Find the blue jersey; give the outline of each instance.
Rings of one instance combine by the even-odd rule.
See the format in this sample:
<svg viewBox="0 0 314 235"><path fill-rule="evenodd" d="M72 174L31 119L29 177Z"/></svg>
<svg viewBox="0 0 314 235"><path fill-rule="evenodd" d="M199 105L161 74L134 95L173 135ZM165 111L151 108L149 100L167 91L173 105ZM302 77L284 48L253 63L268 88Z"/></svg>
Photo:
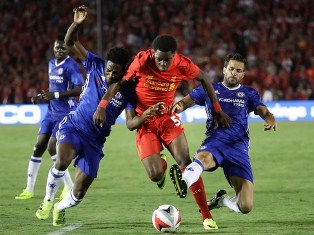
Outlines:
<svg viewBox="0 0 314 235"><path fill-rule="evenodd" d="M58 64L57 65L56 59L49 60L49 92L64 92L72 89L78 86L83 84L84 82L82 75L81 75L79 67L75 60L68 56L65 60ZM59 97L61 98L49 100L47 115L51 115L56 116L61 118L63 117L75 109L77 105L76 97Z"/></svg>
<svg viewBox="0 0 314 235"><path fill-rule="evenodd" d="M90 52L88 52L85 61L83 62L86 72L87 77L80 97L80 102L75 112L69 116L69 119L75 127L91 140L103 144L111 131L111 126L114 125L117 118L125 108L130 109L134 109L134 84L129 81L126 85L122 86L120 90L111 101L106 108L106 121L102 127L93 123L93 115L100 101L109 87L105 79L104 75L105 60Z"/></svg>
<svg viewBox="0 0 314 235"><path fill-rule="evenodd" d="M237 143L239 144L243 144L246 149L249 145L249 136L248 117L249 113L255 111L256 107L260 105L264 105L261 100L260 96L256 90L244 85L240 85L236 88L231 89L227 87L221 83L214 83L213 86L217 96L220 104L223 111L231 117L232 121L231 127L226 129L218 127L219 128L214 129L214 119L212 107L212 103L207 95L204 90L202 86L197 87L190 93L190 97L194 100L196 104L204 106L207 113L208 118L206 122L206 138L215 138L227 144Z"/></svg>

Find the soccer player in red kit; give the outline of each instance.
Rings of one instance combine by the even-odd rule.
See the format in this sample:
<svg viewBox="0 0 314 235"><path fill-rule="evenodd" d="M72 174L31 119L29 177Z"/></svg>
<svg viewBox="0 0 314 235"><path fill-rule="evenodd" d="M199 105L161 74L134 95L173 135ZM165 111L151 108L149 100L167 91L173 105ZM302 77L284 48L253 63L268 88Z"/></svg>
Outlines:
<svg viewBox="0 0 314 235"><path fill-rule="evenodd" d="M136 142L138 153L150 179L158 184L158 188L163 188L165 179L165 173L167 166L165 155L159 153L163 150L163 146L167 148L183 172L187 165L191 163L188 145L180 117L175 113L168 113L166 109L173 104L175 92L178 86L182 80L191 80L195 79L200 81L213 104L218 124L225 128L229 127L231 120L221 109L217 97L211 84L210 79L204 72L187 57L177 53L177 44L175 39L170 35L159 35L153 41L153 49L139 52L135 57L121 81L111 86L105 94L93 116L94 124L101 125L106 121L105 110L108 104L115 95L125 81L133 80L136 82L135 93L137 100L135 113L131 116L127 116L127 122L133 121L143 122L141 126L137 129ZM202 178L189 187L202 213L203 225L205 229L217 229L218 227L212 217L207 205L205 192ZM163 105L157 106L163 109L158 115L141 115L150 107L163 101ZM180 197L185 197L187 192L179 192ZM132 125L128 124L128 129L133 130ZM179 186L176 190L180 190Z"/></svg>

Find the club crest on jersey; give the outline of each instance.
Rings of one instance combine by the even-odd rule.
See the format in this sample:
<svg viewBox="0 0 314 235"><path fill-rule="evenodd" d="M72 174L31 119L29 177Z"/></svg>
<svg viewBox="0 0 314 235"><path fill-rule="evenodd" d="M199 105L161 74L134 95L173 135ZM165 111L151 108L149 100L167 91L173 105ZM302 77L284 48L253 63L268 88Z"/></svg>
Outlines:
<svg viewBox="0 0 314 235"><path fill-rule="evenodd" d="M62 75L63 71L63 68L59 68L58 71L58 75Z"/></svg>
<svg viewBox="0 0 314 235"><path fill-rule="evenodd" d="M115 96L116 99L120 99L122 96L120 92L117 92Z"/></svg>
<svg viewBox="0 0 314 235"><path fill-rule="evenodd" d="M193 172L195 170L191 167L189 167L184 170L189 171Z"/></svg>
<svg viewBox="0 0 314 235"><path fill-rule="evenodd" d="M217 94L220 94L218 90L215 90L216 95Z"/></svg>
<svg viewBox="0 0 314 235"><path fill-rule="evenodd" d="M245 95L245 93L243 92L237 92L236 95L238 97L244 97Z"/></svg>
<svg viewBox="0 0 314 235"><path fill-rule="evenodd" d="M102 84L102 88L105 93L107 92L107 89L104 84L103 86Z"/></svg>

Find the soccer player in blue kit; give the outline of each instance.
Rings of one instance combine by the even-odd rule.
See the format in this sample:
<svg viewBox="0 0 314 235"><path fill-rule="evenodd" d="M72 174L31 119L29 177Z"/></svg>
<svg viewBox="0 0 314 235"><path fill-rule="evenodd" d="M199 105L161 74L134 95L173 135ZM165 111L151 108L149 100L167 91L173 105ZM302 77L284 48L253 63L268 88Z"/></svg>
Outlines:
<svg viewBox="0 0 314 235"><path fill-rule="evenodd" d="M226 190L220 190L213 199L208 202L209 208L212 209L224 206L236 212L245 214L250 212L253 207L253 176L249 156L249 136L248 117L249 113L253 112L265 120L264 130L277 130L277 124L274 116L262 102L258 93L255 89L240 84L245 74L246 61L239 53L229 54L225 59L223 71L224 77L223 81L213 84L215 90L222 109L231 117L232 121L230 128L223 128L215 125L215 121L213 115L212 105L205 92L202 86L197 87L189 94L172 106L170 110L179 113L196 104L205 106L208 118L206 122L206 137L197 151L194 156L194 160L186 169L183 174L177 165L173 165L169 171L172 176L172 180L177 191L186 191L188 187L198 179L203 171L214 171L219 167L223 168L225 176L231 187L233 187L236 195L231 197L226 195Z"/></svg>
<svg viewBox="0 0 314 235"><path fill-rule="evenodd" d="M15 199L30 199L34 197L34 189L39 169L41 165L43 152L44 153L48 147L48 151L53 161L56 161L56 132L58 129L58 124L63 118L77 107L76 97L80 95L84 81L77 62L69 56L69 50L64 41L64 36L60 36L55 40L53 49L55 58L50 60L48 66L49 86L49 90L45 91L37 96L32 98L32 102L36 103L40 100L45 100L49 101L48 109L46 114L42 121L38 132L37 141L34 147L32 156L29 161L27 176L27 185L23 192L15 197ZM70 174L67 170L65 173L64 182L65 186L61 196L62 197L73 185Z"/></svg>
<svg viewBox="0 0 314 235"><path fill-rule="evenodd" d="M118 47L110 49L105 60L85 49L78 39L78 27L87 17L87 8L84 5L74 9L74 21L69 27L64 41L71 46L72 52L82 60L86 70L87 78L80 97L80 102L75 112L63 119L60 124L59 130L57 134L57 160L54 166L49 170L46 188L46 195L40 207L36 213L38 219L47 219L52 208L54 197L62 180L65 171L68 167L73 159L76 170L74 185L73 189L60 201L54 204L53 217L53 226L61 226L65 225L65 209L78 205L82 200L93 181L97 176L100 161L104 155L102 151L105 142L111 131L111 127L125 108L128 116L134 112L134 84L131 82L127 84L120 90L106 107L107 121L102 125L96 125L93 121L93 115L100 101L111 84L116 82L121 79L130 60L130 56L125 49ZM134 128L142 122L144 118L135 118L127 121L127 126ZM157 104L148 110L145 115L154 115L161 104ZM70 44L73 39L73 45Z"/></svg>

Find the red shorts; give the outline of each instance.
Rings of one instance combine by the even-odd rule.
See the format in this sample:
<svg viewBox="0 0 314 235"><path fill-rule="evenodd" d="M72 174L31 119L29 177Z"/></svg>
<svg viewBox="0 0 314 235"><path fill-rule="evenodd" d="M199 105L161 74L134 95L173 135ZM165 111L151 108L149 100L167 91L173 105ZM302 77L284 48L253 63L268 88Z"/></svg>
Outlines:
<svg viewBox="0 0 314 235"><path fill-rule="evenodd" d="M148 119L138 128L136 136L136 143L138 151L138 155L140 156L141 160L153 154L160 153L163 149L162 144L167 146L177 137L184 132L184 127L183 129L181 118L176 114L174 113L170 115L166 114L152 117Z"/></svg>

